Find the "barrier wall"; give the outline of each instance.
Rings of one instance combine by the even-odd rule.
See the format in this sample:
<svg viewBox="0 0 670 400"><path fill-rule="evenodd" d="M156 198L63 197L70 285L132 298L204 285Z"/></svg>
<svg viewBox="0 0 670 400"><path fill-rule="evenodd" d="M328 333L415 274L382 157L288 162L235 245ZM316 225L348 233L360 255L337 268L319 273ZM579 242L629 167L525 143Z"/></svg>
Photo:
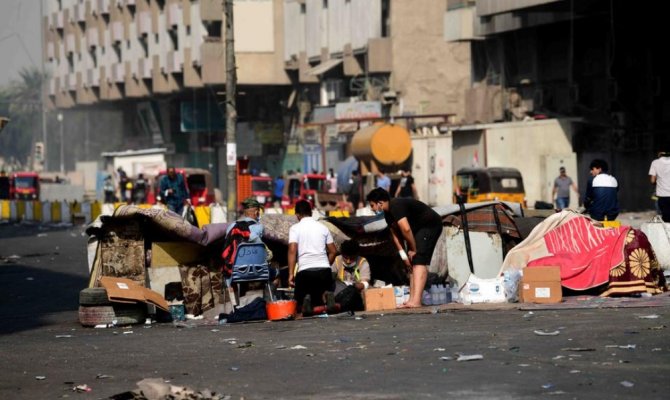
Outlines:
<svg viewBox="0 0 670 400"><path fill-rule="evenodd" d="M115 209L125 203L114 203L86 202L48 201L0 200L0 221L54 223L72 223L87 224L93 221L100 215L112 215ZM218 223L225 222L225 213L220 205L213 204L209 206L198 206L194 208L199 227L212 223ZM152 208L150 204L141 204L140 208Z"/></svg>

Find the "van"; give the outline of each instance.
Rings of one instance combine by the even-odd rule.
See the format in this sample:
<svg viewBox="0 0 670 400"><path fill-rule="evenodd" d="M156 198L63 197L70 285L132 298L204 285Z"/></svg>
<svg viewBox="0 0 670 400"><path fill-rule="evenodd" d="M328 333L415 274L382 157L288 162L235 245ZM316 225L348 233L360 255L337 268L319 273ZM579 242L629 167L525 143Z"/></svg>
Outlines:
<svg viewBox="0 0 670 400"><path fill-rule="evenodd" d="M525 192L522 175L519 170L512 168L492 167L490 168L463 168L458 170L454 178L454 203L458 203L458 196L462 196L466 203L493 201L506 201L519 203L525 206Z"/></svg>

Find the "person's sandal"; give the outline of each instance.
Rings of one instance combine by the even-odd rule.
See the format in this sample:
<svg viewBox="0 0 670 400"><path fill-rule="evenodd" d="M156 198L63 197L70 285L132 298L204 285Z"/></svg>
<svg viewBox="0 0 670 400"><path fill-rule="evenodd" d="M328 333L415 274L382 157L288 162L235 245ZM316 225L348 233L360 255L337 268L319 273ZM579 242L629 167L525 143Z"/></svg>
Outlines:
<svg viewBox="0 0 670 400"><path fill-rule="evenodd" d="M326 312L329 314L333 314L337 313L337 307L335 302L334 293L329 291L325 293L326 301Z"/></svg>

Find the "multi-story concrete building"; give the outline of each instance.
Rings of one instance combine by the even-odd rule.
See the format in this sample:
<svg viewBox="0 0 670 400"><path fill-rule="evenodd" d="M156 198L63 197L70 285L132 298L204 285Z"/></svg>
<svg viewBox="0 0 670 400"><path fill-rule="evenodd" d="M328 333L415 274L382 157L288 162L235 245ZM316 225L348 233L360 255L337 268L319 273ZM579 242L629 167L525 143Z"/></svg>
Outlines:
<svg viewBox="0 0 670 400"><path fill-rule="evenodd" d="M265 168L274 173L291 168L320 169L324 165L319 150L310 157L315 147L309 129L296 129L295 123L345 117L414 114L464 114L464 92L470 85L470 43L444 41L445 0L235 0L235 42L239 96L238 155L250 155L254 168ZM91 129L96 134L123 137L114 147L101 150L166 146L174 163L211 167L214 149L223 144L222 103L225 95L224 20L221 0L50 0L45 21L45 59L51 73L48 95L53 107L72 110L114 110L122 115L115 132L105 132L111 125ZM346 140L334 130L328 137L328 168L346 154ZM283 153L288 143L290 157Z"/></svg>

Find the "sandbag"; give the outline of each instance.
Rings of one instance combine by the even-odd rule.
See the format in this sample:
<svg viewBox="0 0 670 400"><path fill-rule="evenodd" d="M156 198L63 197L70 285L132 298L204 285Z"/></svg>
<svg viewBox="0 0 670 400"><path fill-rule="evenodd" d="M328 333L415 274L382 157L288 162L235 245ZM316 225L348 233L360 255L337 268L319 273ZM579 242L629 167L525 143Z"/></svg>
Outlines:
<svg viewBox="0 0 670 400"><path fill-rule="evenodd" d="M647 237L651 245L661 269L666 270L670 270L670 223L664 223L660 216L656 216L649 222L641 224L641 230Z"/></svg>

